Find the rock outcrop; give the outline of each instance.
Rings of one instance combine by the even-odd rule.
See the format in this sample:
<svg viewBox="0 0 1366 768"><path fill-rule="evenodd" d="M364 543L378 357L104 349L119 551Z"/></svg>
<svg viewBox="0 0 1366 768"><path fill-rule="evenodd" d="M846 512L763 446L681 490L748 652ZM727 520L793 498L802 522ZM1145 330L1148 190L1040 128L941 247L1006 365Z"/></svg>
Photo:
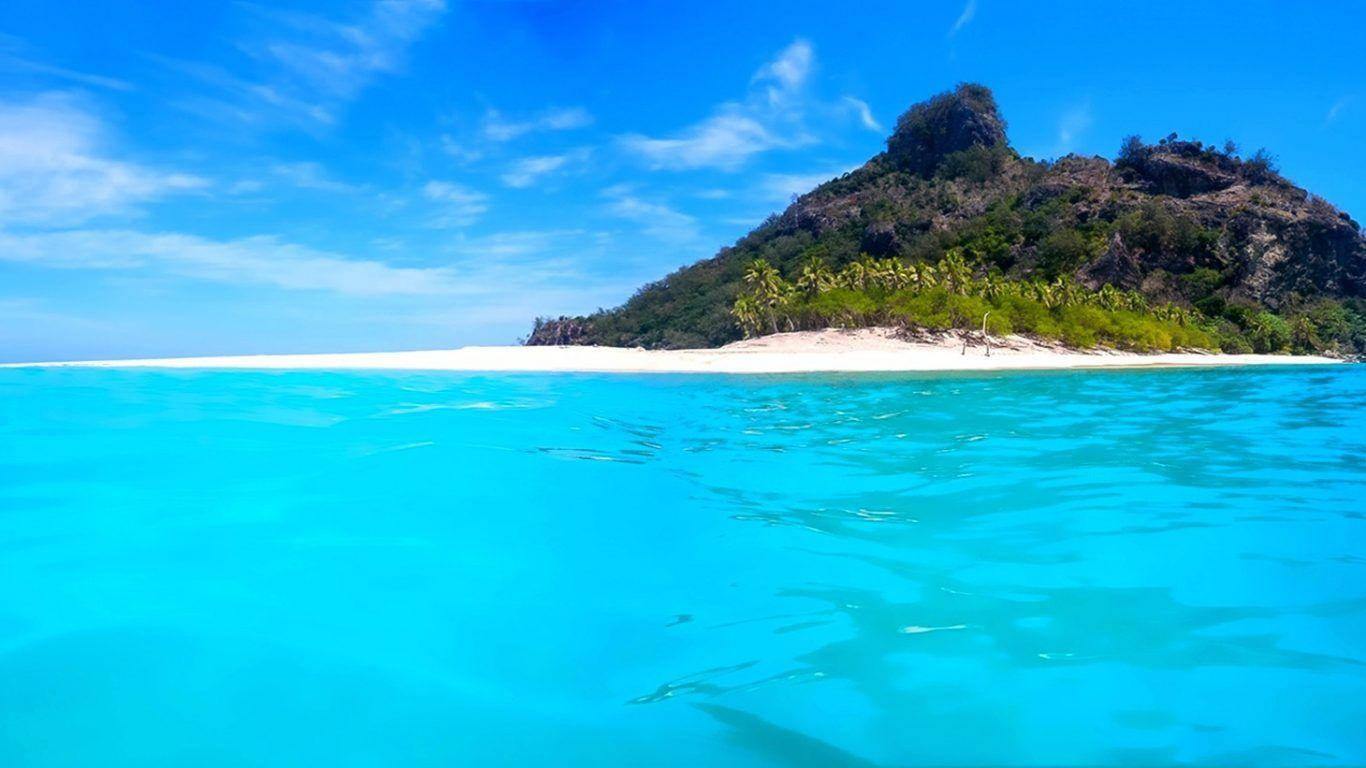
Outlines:
<svg viewBox="0 0 1366 768"><path fill-rule="evenodd" d="M894 166L922 176L931 176L949 155L978 147L989 149L1006 145L1005 122L1000 116L993 96L987 88L974 84L961 84L954 90L913 106L899 118L894 133L888 138L886 156Z"/></svg>

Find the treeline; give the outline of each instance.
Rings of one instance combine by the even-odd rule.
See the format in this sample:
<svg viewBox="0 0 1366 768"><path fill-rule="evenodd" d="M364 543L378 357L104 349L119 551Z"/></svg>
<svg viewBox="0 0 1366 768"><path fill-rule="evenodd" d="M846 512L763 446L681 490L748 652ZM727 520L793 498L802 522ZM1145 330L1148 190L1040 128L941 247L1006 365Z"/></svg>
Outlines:
<svg viewBox="0 0 1366 768"><path fill-rule="evenodd" d="M911 262L897 258L873 259L865 255L835 271L819 255L807 259L790 281L765 259L754 259L743 276L744 288L732 306L732 314L746 337L785 331L886 326L933 330L982 328L995 335L1018 333L1083 349L1101 346L1148 352L1199 349L1224 352L1307 353L1338 350L1336 340L1360 331L1362 320L1334 302L1325 302L1317 316L1307 313L1288 318L1266 311L1245 308L1230 321L1226 306L1217 318L1173 303L1152 304L1139 292L1120 290L1108 284L1093 292L1066 275L1044 280L1009 280L997 271L975 269L955 250L937 262Z"/></svg>

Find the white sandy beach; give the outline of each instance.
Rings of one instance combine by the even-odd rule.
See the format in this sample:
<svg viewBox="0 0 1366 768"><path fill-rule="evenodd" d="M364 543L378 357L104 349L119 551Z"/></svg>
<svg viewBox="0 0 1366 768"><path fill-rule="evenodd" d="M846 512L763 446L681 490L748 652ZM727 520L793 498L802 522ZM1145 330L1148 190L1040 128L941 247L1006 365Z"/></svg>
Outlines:
<svg viewBox="0 0 1366 768"><path fill-rule="evenodd" d="M1328 357L1276 355L1231 355L1196 353L1141 354L1116 351L1075 351L1018 337L994 338L989 356L978 339L964 350L962 336L958 333L912 340L901 339L893 329L833 330L785 333L739 342L717 349L656 351L640 349L571 346L564 347L476 346L445 350L369 353L266 355L87 361L20 364L24 366L239 369L338 369L664 373L753 373L858 372L1026 370L1126 367L1167 367L1324 364L1342 362Z"/></svg>

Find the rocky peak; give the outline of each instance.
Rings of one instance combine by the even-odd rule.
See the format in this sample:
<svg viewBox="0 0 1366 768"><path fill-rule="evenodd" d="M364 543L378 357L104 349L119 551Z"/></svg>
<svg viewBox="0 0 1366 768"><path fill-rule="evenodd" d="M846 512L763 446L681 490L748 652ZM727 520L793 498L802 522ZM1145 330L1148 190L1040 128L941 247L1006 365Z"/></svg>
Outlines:
<svg viewBox="0 0 1366 768"><path fill-rule="evenodd" d="M1149 192L1181 198L1221 191L1239 184L1262 186L1289 186L1275 170L1270 157L1261 152L1246 160L1236 156L1236 147L1230 144L1223 149L1197 141L1180 140L1174 133L1153 145L1145 145L1136 136L1126 139L1116 166L1133 180L1143 184Z"/></svg>
<svg viewBox="0 0 1366 768"><path fill-rule="evenodd" d="M978 84L964 83L949 91L913 106L898 119L895 131L887 141L887 157L896 166L922 176L931 176L948 155L977 147L990 148L1006 145L1005 122L1000 116L990 89Z"/></svg>

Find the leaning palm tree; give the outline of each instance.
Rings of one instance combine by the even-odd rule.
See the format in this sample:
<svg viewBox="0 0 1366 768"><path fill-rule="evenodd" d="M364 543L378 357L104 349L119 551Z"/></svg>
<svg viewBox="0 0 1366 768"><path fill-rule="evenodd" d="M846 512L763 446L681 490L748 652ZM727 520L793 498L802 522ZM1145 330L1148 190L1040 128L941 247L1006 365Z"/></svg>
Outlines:
<svg viewBox="0 0 1366 768"><path fill-rule="evenodd" d="M778 321L790 302L791 286L784 281L779 273L766 259L755 259L745 273L744 282L750 287L750 294L754 299L762 315L768 322L775 334L779 331ZM792 320L787 317L789 326Z"/></svg>
<svg viewBox="0 0 1366 768"><path fill-rule="evenodd" d="M782 280L781 276L778 272L767 260L760 258L752 261L744 276L744 281L756 298L762 301L766 297L779 293Z"/></svg>

